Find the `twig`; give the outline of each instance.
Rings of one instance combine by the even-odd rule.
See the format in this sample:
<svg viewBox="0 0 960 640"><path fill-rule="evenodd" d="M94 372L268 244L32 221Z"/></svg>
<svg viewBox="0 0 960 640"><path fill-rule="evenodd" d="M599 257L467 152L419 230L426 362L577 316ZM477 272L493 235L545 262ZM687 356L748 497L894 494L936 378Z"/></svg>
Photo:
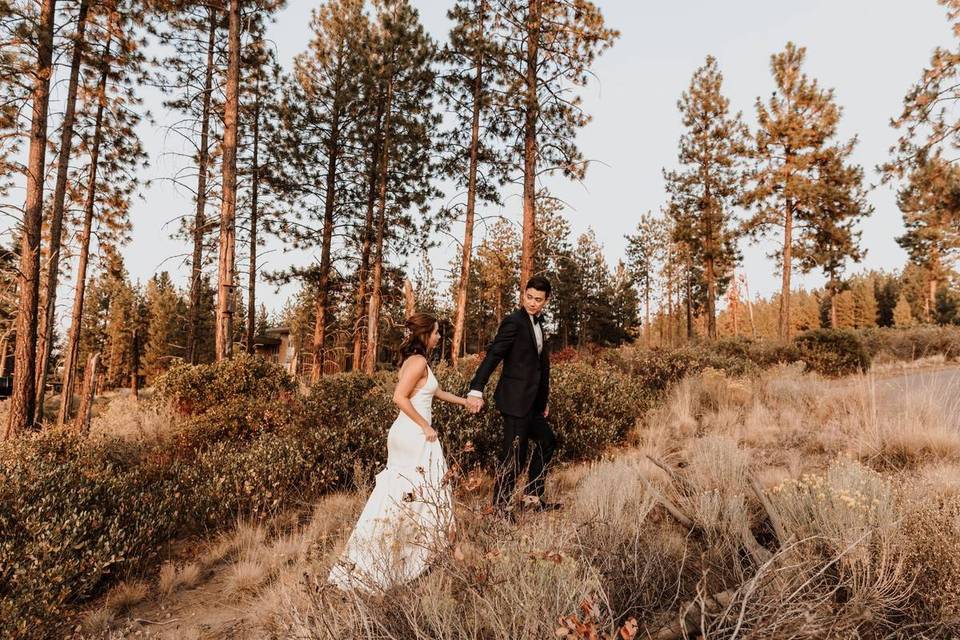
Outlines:
<svg viewBox="0 0 960 640"><path fill-rule="evenodd" d="M645 488L661 505L665 507L670 514L682 525L690 529L696 528L693 520L671 501L654 488L652 484L641 474L639 477Z"/></svg>
<svg viewBox="0 0 960 640"><path fill-rule="evenodd" d="M137 618L132 620L133 622L146 624L151 625L165 625L173 623L181 620L181 618L173 618L169 620L165 621L153 621L141 618Z"/></svg>
<svg viewBox="0 0 960 640"><path fill-rule="evenodd" d="M788 539L786 531L776 509L770 501L758 480L752 473L748 473L748 478L751 488L761 504L769 519L775 534L780 545L786 544Z"/></svg>
<svg viewBox="0 0 960 640"><path fill-rule="evenodd" d="M647 454L646 457L654 464L666 473L668 476L675 484L678 483L678 479L675 473L670 467L653 456Z"/></svg>

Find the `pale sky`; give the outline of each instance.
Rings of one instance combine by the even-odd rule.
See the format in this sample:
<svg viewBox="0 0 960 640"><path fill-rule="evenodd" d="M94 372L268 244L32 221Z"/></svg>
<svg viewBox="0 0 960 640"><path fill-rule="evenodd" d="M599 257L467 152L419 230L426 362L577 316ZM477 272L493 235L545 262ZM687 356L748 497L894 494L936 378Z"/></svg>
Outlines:
<svg viewBox="0 0 960 640"><path fill-rule="evenodd" d="M897 133L889 127L889 119L899 113L904 93L918 79L935 46L954 42L943 9L933 0L676 0L668 3L637 0L599 0L608 24L622 35L594 66L598 80L584 91L584 108L594 118L577 139L586 157L594 160L583 183L571 183L559 177L548 181L549 188L571 206L566 214L576 235L593 226L611 265L624 255L624 234L632 231L641 212L659 209L665 198L661 169L675 165L681 122L675 103L708 53L716 56L725 78L724 91L735 110L741 110L752 128L755 98L773 91L768 58L791 40L807 48L806 72L826 87L833 87L844 110L840 131L843 137L860 136L854 159L865 168L868 182L877 183L874 167L885 160ZM160 269L179 272L175 279L183 285L186 269L181 258L187 247L169 238L170 220L193 209L188 195L175 193L168 185L158 180L135 205L133 241L123 252L132 277L144 281ZM898 269L906 256L893 240L903 229L891 187L880 186L868 196L877 210L863 226L863 243L869 250L863 268ZM284 67L307 45L313 0L290 0L270 32ZM770 246L745 249L745 266L752 293L770 294L780 285L775 265L764 257ZM445 0L415 0L427 30L437 39L444 39L448 28ZM151 177L170 175L175 166L158 156L165 143L159 128L144 128L144 139L152 157ZM310 255L285 253L274 239L263 259L267 270L312 259ZM257 293L270 309L277 309L293 288L276 292L264 283ZM431 254L439 278L454 248L446 245ZM520 221L520 198L509 198L501 215ZM154 93L147 102L161 122L169 120ZM797 285L819 286L818 276L796 277Z"/></svg>

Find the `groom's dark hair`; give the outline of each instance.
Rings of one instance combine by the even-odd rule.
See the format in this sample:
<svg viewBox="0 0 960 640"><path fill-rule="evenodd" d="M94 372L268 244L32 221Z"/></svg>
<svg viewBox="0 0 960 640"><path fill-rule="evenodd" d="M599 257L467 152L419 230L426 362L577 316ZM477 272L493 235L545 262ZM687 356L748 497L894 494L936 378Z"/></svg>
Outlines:
<svg viewBox="0 0 960 640"><path fill-rule="evenodd" d="M548 279L542 276L532 276L527 282L527 284L524 290L531 289L531 288L544 293L545 297L549 297L551 293L551 285Z"/></svg>

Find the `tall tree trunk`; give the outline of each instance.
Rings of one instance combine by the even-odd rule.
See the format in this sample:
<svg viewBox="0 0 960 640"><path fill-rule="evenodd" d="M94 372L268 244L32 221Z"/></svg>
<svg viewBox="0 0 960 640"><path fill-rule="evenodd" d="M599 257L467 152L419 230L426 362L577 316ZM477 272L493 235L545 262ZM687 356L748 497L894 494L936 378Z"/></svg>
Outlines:
<svg viewBox="0 0 960 640"><path fill-rule="evenodd" d="M705 272L707 287L707 306L706 310L707 316L707 332L709 340L717 340L716 304L715 303L717 290L716 283L715 263L712 256L707 258L705 268Z"/></svg>
<svg viewBox="0 0 960 640"><path fill-rule="evenodd" d="M476 200L476 186L478 166L480 118L482 106L483 68L484 64L483 47L479 46L477 50L475 65L476 72L473 90L470 154L468 173L468 185L464 240L462 248L460 273L455 308L454 331L452 339L451 354L454 366L459 362L461 341L463 340L472 253ZM485 27L486 2L480 2L479 36L478 40L482 39Z"/></svg>
<svg viewBox="0 0 960 640"><path fill-rule="evenodd" d="M217 16L216 11L212 6L208 8L209 24L207 58L204 85L200 142L198 153L198 179L196 208L193 233L193 251L191 268L190 301L186 356L189 363L197 364L197 337L199 330L202 287L202 258L204 235L206 223L205 209L207 200L207 176L209 161L209 125L211 108L215 42L217 26Z"/></svg>
<svg viewBox="0 0 960 640"><path fill-rule="evenodd" d="M707 319L707 335L709 340L716 340L717 336L716 315L716 299L717 293L715 263L716 242L713 216L714 210L711 204L712 197L708 179L709 172L705 166L701 174L705 177L705 199L707 203L707 208L703 213L706 218L706 237L703 242L707 248L704 267L707 290L706 311Z"/></svg>
<svg viewBox="0 0 960 640"><path fill-rule="evenodd" d="M837 291L833 290L835 291L831 291L830 304L830 326L833 330L837 328L837 304L836 306L837 298Z"/></svg>
<svg viewBox="0 0 960 640"><path fill-rule="evenodd" d="M9 439L22 430L32 426L35 414L35 384L40 245L43 208L43 190L47 136L47 123L52 65L54 21L56 0L44 0L39 21L37 61L33 79L31 128L26 177L26 196L24 209L19 282L19 301L17 310L14 379L5 438Z"/></svg>
<svg viewBox="0 0 960 640"><path fill-rule="evenodd" d="M784 242L782 256L782 280L778 334L781 340L789 340L791 327L790 316L790 294L792 263L793 201L788 198L786 202L786 208L784 222Z"/></svg>
<svg viewBox="0 0 960 640"><path fill-rule="evenodd" d="M650 347L651 335L650 336L651 328L650 323L651 319L650 306L651 291L649 273L645 278L644 294L645 304L645 324L644 328L645 342L647 347Z"/></svg>
<svg viewBox="0 0 960 640"><path fill-rule="evenodd" d="M365 317L370 256L373 243L373 232L374 212L377 190L376 168L378 164L380 149L379 142L375 142L370 158L370 169L368 177L368 190L358 278L357 294L355 302L353 336L353 347L352 370L358 370L362 369L363 321Z"/></svg>
<svg viewBox="0 0 960 640"><path fill-rule="evenodd" d="M674 282L673 279L674 274L673 269L673 250L671 246L667 251L667 286L668 318L668 343L674 345L675 323L673 301Z"/></svg>
<svg viewBox="0 0 960 640"><path fill-rule="evenodd" d="M85 374L81 394L80 403L74 425L74 431L85 434L89 432L92 405L96 390L99 368L99 362L100 354L96 353L89 356L85 370Z"/></svg>
<svg viewBox="0 0 960 640"><path fill-rule="evenodd" d="M744 287L744 291L747 304L748 314L751 330L751 337L756 339L757 335L752 302L749 291L749 284L745 271L743 275Z"/></svg>
<svg viewBox="0 0 960 640"><path fill-rule="evenodd" d="M685 284L686 335L687 341L693 340L694 335L692 305L692 271L689 261L687 265Z"/></svg>
<svg viewBox="0 0 960 640"><path fill-rule="evenodd" d="M260 138L259 124L260 112L260 78L258 70L255 86L255 96L253 130L252 168L251 189L250 234L250 243L246 338L246 349L249 354L254 354L254 339L256 327L256 303L258 218L258 203L260 172L258 158Z"/></svg>
<svg viewBox="0 0 960 640"><path fill-rule="evenodd" d="M537 127L539 119L538 80L538 54L541 25L541 0L528 0L528 18L526 56L526 108L524 116L524 168L523 191L523 234L521 246L520 295L533 273L534 259L534 244L536 233L536 184L537 162Z"/></svg>
<svg viewBox="0 0 960 640"><path fill-rule="evenodd" d="M394 80L392 76L388 82L384 113L384 120L379 175L379 199L376 230L376 236L371 288L367 318L367 342L364 369L367 374L373 374L376 366L379 339L378 330L381 301L381 291L383 260L383 251L386 216L386 205L391 142L390 137L392 103L394 86Z"/></svg>
<svg viewBox="0 0 960 640"><path fill-rule="evenodd" d="M319 289L317 297L315 327L313 342L313 365L311 373L311 382L316 383L325 372L326 348L327 309L329 305L329 299L332 241L337 190L337 175L340 145L340 118L341 72L338 66L336 82L337 89L333 99L332 115L327 151L326 193L324 205L324 220L322 233Z"/></svg>
<svg viewBox="0 0 960 640"><path fill-rule="evenodd" d="M83 54L86 23L89 5L88 0L79 0L77 24L70 70L64 118L61 128L61 135L50 227L50 242L44 293L40 303L37 352L38 362L36 381L36 421L42 420L45 392L52 341L52 336L59 276L60 256L63 239L63 215L74 128L80 66Z"/></svg>
<svg viewBox="0 0 960 640"><path fill-rule="evenodd" d="M130 383L131 387L131 393L134 398L138 398L139 390L140 349L139 329L134 329L132 338L131 371Z"/></svg>
<svg viewBox="0 0 960 640"><path fill-rule="evenodd" d="M235 237L237 144L238 130L240 42L240 0L229 0L229 10L228 63L224 112L224 129L222 179L222 196L218 268L218 292L215 343L217 362L231 357L233 349L233 322L235 282Z"/></svg>
<svg viewBox="0 0 960 640"><path fill-rule="evenodd" d="M64 362L63 382L61 392L61 401L58 416L58 425L63 426L69 418L70 409L76 373L76 362L79 351L79 341L85 293L86 280L93 221L100 147L102 140L102 128L103 114L106 103L106 89L111 41L108 37L100 67L101 74L98 89L98 104L90 153L90 166L86 196L84 206L84 219L80 239L80 251L76 277L76 284L71 316L71 325L68 334Z"/></svg>

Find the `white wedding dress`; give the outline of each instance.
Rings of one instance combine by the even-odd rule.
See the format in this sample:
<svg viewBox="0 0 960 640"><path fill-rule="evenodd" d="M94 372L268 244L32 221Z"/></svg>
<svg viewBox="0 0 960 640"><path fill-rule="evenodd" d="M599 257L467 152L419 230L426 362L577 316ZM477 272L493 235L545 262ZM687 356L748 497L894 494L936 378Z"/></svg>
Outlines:
<svg viewBox="0 0 960 640"><path fill-rule="evenodd" d="M453 525L452 494L446 478L447 466L439 439L429 442L420 427L401 411L389 430L387 442L387 465L375 478L375 486L361 513L342 555L329 574L328 581L343 590L358 589L369 592L387 589L414 579L426 570L432 553L445 543ZM427 382L410 398L414 408L430 424L432 419L432 402L439 383L428 366Z"/></svg>

